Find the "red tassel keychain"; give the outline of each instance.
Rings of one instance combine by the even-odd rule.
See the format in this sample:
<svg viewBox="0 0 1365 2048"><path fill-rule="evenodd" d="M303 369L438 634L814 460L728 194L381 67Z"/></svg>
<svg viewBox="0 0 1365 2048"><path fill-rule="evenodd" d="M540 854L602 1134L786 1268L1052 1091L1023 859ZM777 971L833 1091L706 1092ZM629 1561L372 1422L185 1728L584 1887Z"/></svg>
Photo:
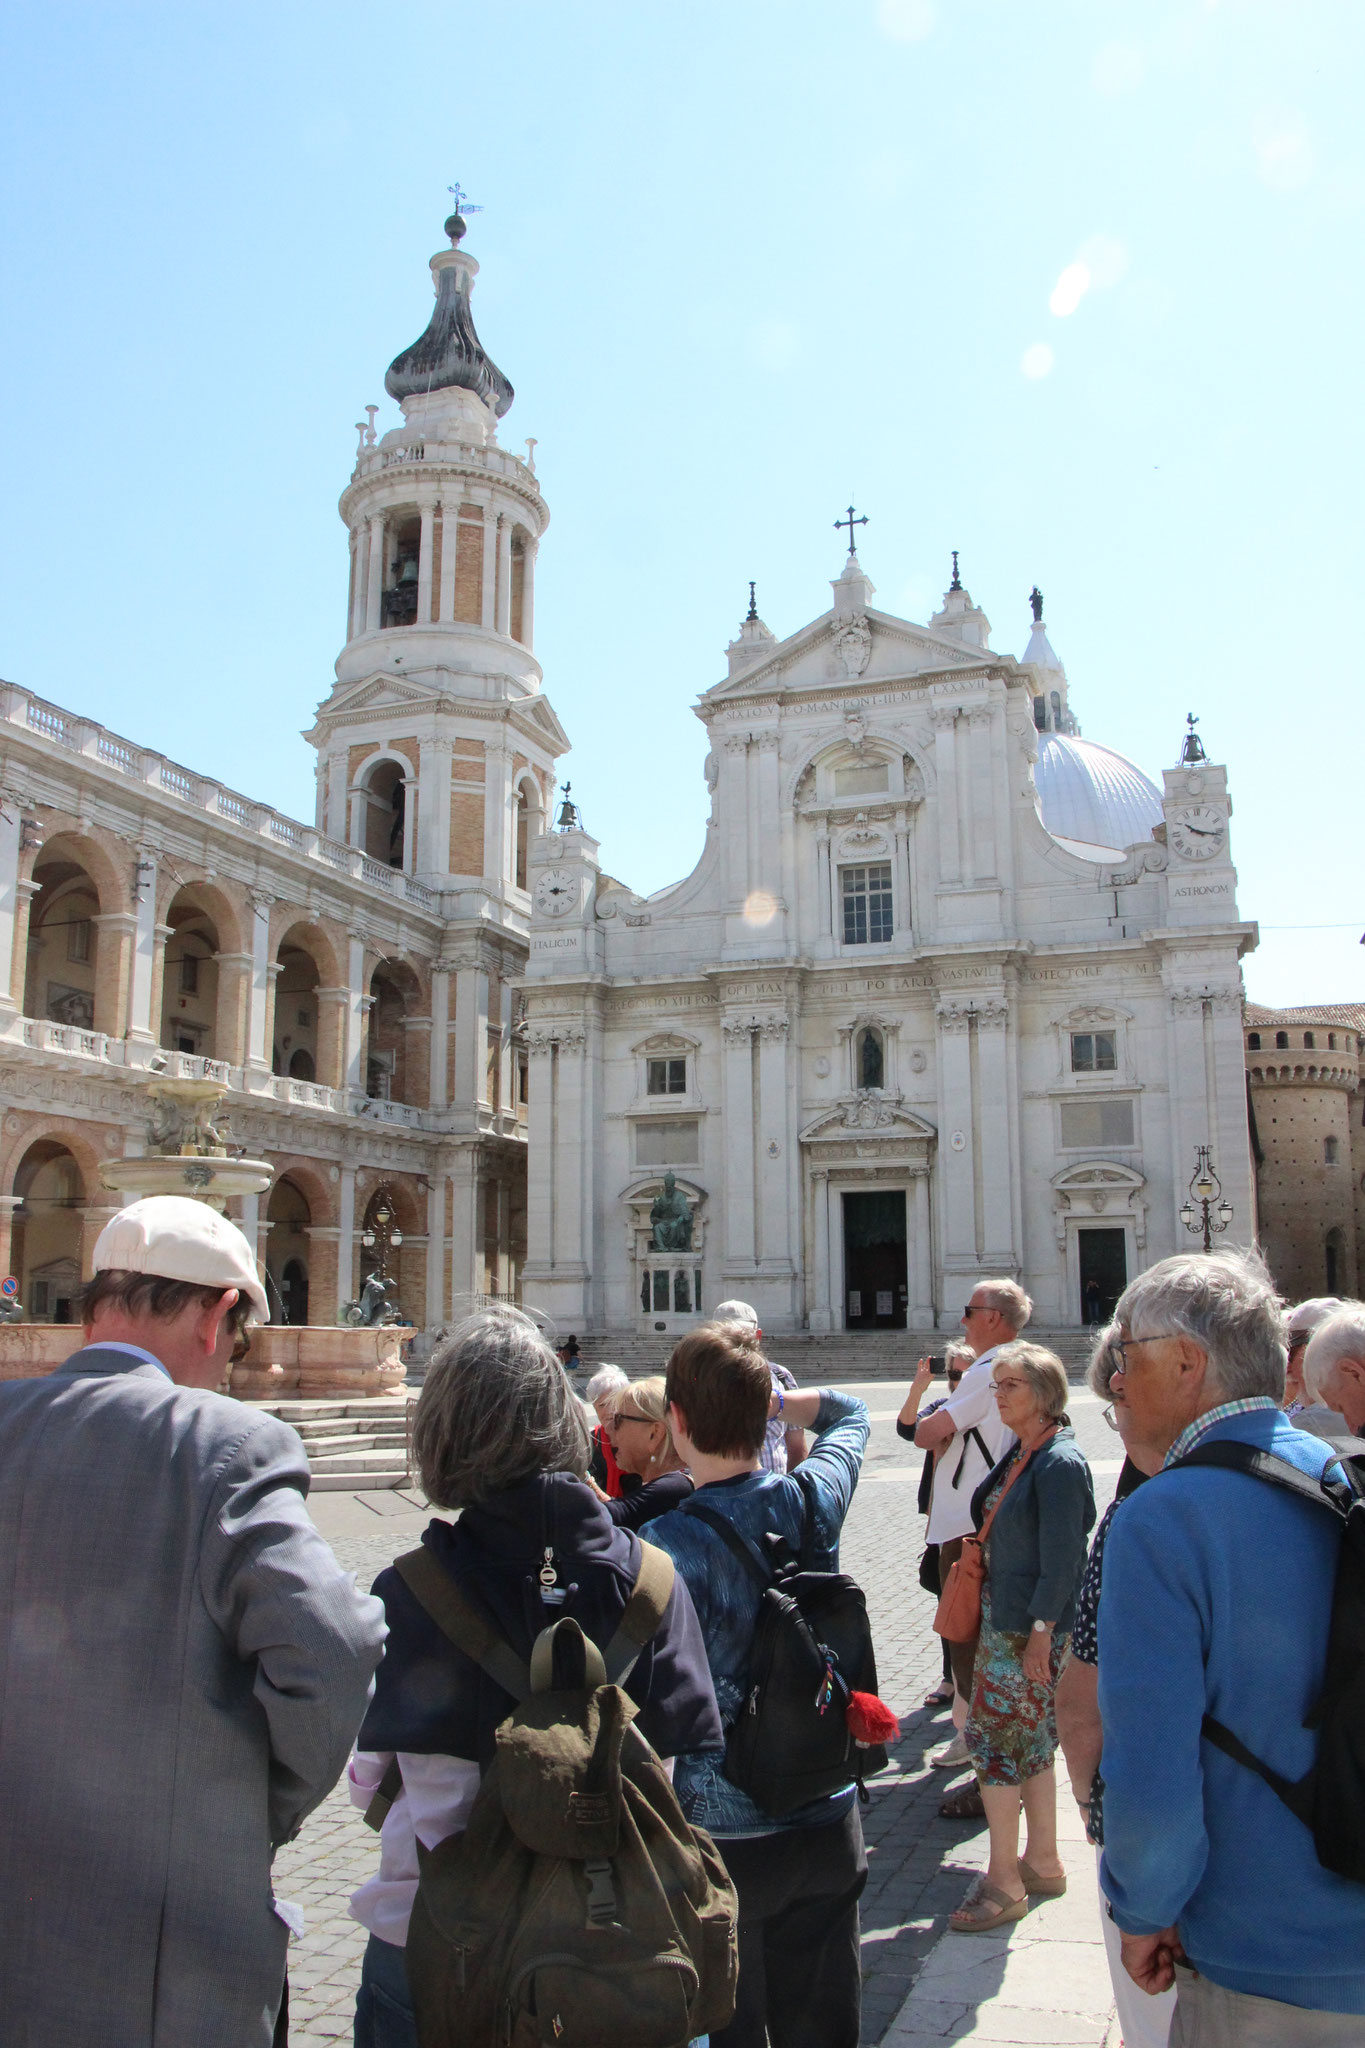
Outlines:
<svg viewBox="0 0 1365 2048"><path fill-rule="evenodd" d="M897 1740L901 1731L898 1719L890 1709L877 1695L851 1690L847 1702L846 1723L856 1744L865 1747L890 1744Z"/></svg>

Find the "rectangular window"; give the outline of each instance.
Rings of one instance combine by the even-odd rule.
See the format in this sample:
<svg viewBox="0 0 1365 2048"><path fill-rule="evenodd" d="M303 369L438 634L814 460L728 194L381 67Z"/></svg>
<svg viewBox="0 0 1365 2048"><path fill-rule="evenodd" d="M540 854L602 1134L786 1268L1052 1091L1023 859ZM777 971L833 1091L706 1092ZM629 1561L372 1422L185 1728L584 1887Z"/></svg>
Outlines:
<svg viewBox="0 0 1365 2048"><path fill-rule="evenodd" d="M199 982L199 958L191 954L184 954L180 961L179 985L181 994L197 994Z"/></svg>
<svg viewBox="0 0 1365 2048"><path fill-rule="evenodd" d="M1110 1031L1074 1032L1070 1034L1072 1072L1112 1071L1116 1069L1116 1034Z"/></svg>
<svg viewBox="0 0 1365 2048"><path fill-rule="evenodd" d="M651 1095L673 1095L686 1093L686 1057L671 1058L650 1058L647 1062L647 1092Z"/></svg>
<svg viewBox="0 0 1365 2048"><path fill-rule="evenodd" d="M699 1164L699 1124L696 1120L670 1118L657 1120L641 1120L635 1124L635 1154L637 1166Z"/></svg>
<svg viewBox="0 0 1365 2048"><path fill-rule="evenodd" d="M1338 1163L1339 1154L1338 1139L1334 1136L1327 1136L1324 1141L1324 1163L1329 1166Z"/></svg>
<svg viewBox="0 0 1365 2048"><path fill-rule="evenodd" d="M893 934L891 867L888 862L845 867L841 871L843 906L843 936L845 944L883 943L891 941Z"/></svg>
<svg viewBox="0 0 1365 2048"><path fill-rule="evenodd" d="M1134 1143L1134 1105L1132 1099L1113 1098L1066 1102L1061 1105L1061 1144L1068 1149L1089 1149L1130 1145Z"/></svg>
<svg viewBox="0 0 1365 2048"><path fill-rule="evenodd" d="M92 923L89 918L81 918L72 921L68 927L68 945L67 956L69 961L81 963L89 962L91 955Z"/></svg>

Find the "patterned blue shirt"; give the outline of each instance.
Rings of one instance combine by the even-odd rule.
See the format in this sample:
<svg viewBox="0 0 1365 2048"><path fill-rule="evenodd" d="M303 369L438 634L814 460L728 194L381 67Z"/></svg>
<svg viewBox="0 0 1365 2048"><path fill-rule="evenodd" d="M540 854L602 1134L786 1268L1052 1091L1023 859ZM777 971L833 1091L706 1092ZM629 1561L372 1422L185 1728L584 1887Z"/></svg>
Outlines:
<svg viewBox="0 0 1365 2048"><path fill-rule="evenodd" d="M1267 1395L1228 1401L1209 1410L1194 1419L1179 1435L1167 1453L1163 1462L1163 1470L1178 1462L1200 1443L1208 1432L1220 1423L1231 1418L1261 1411L1280 1412L1279 1403Z"/></svg>

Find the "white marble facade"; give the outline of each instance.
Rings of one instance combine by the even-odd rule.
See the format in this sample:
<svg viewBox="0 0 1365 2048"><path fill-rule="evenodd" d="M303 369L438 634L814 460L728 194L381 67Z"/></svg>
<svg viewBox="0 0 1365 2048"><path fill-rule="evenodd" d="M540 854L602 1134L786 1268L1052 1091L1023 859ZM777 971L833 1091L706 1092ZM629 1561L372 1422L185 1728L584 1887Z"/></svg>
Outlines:
<svg viewBox="0 0 1365 2048"><path fill-rule="evenodd" d="M990 651L988 622L956 579L927 629L880 612L855 555L833 586L833 607L780 643L752 612L729 651L729 676L700 697L712 809L702 856L690 876L644 900L599 872L596 842L581 831L545 833L530 848L533 909L525 997L530 1086L527 1296L568 1328L677 1332L728 1295L752 1301L766 1330L950 1329L980 1275L1014 1274L1034 1295L1040 1326L1068 1327L1111 1299L1127 1274L1191 1241L1178 1218L1199 1143L1211 1145L1240 1236L1253 1228L1238 964L1256 929L1238 920L1225 770L1199 759L1166 772L1161 792L1120 756L1080 738L1037 600L1025 661ZM669 1169L693 1207L693 1251L651 1255L649 1210Z"/></svg>

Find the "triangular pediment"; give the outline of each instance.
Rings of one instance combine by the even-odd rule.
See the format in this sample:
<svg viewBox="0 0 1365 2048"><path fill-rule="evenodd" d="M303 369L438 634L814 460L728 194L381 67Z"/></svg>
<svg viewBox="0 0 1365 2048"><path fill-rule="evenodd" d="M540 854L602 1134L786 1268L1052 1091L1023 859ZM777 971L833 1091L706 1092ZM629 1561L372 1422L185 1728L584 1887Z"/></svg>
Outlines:
<svg viewBox="0 0 1365 2048"><path fill-rule="evenodd" d="M414 681L396 676L389 672L380 672L350 684L338 685L318 709L318 721L343 720L362 712L369 713L391 709L402 710L428 706L438 701L438 694Z"/></svg>
<svg viewBox="0 0 1365 2048"><path fill-rule="evenodd" d="M946 640L911 622L872 609L849 616L828 612L773 647L758 660L702 695L699 703L704 707L748 699L862 686L911 676L953 674L967 670L1015 666L1012 657Z"/></svg>
<svg viewBox="0 0 1365 2048"><path fill-rule="evenodd" d="M934 1126L907 1108L893 1095L877 1090L865 1090L843 1098L818 1114L799 1132L800 1142L807 1145L850 1139L903 1143L909 1140L930 1144L936 1142L937 1132Z"/></svg>

